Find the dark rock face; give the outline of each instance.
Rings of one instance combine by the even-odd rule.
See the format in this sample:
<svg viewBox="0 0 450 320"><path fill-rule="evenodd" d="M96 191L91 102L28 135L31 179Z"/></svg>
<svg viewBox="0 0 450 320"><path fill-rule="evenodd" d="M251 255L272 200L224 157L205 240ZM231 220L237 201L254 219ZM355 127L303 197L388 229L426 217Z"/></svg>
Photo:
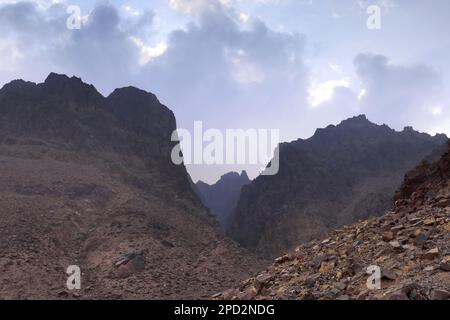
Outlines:
<svg viewBox="0 0 450 320"><path fill-rule="evenodd" d="M175 142L171 141L171 134L176 128L175 116L153 94L131 87L118 89L105 99L95 88L74 77L51 74L44 83L36 84L19 80L6 84L0 94L0 299L61 298L196 299L209 296L242 280L262 266L262 262L226 238L217 221L201 203L192 190L189 178L184 166L175 166L169 157ZM83 272L82 289L76 292L67 292L65 269L70 265L78 265Z"/></svg>
<svg viewBox="0 0 450 320"><path fill-rule="evenodd" d="M250 183L247 173L244 171L240 174L233 172L223 175L213 186L200 181L195 184L203 204L207 207L216 215L218 219L225 228L229 225L229 220L237 205L242 187Z"/></svg>
<svg viewBox="0 0 450 320"><path fill-rule="evenodd" d="M274 264L258 275L245 281L239 288L228 290L214 298L221 299L261 299L350 300L446 300L450 299L450 152L447 147L447 151L437 163L421 165L406 175L403 185L397 193L395 207L381 217L373 217L355 224L342 227L308 243L299 246L291 253L275 260ZM380 278L379 289L369 288L368 284L374 284L368 276L374 272L374 266L378 267Z"/></svg>
<svg viewBox="0 0 450 320"><path fill-rule="evenodd" d="M369 122L364 115L343 121L339 126L330 126L325 129L318 129L310 139L280 145L280 172L274 176L260 176L243 189L229 229L230 235L244 246L253 249L266 256L275 256L287 251L295 245L312 239L333 228L375 215L381 215L392 206L394 191L399 187L405 173L412 169L423 159L447 141L447 137L442 134L434 137L406 128L401 132L396 132L385 125L381 126Z"/></svg>

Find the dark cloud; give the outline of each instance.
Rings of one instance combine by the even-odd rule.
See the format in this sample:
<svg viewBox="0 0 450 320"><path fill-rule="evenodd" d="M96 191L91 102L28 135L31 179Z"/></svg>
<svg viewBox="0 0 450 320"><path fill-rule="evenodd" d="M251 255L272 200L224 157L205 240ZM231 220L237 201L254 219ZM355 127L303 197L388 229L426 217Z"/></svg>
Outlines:
<svg viewBox="0 0 450 320"><path fill-rule="evenodd" d="M283 119L288 111L294 112L299 108L304 96L307 79L307 70L303 61L305 42L303 35L278 32L271 30L261 21L257 20L246 29L242 29L233 18L232 13L222 10L204 12L199 18L199 22L189 24L185 30L175 31L170 35L167 52L161 57L150 62L145 68L142 74L142 81L148 81L170 104L189 109L189 116L200 120L209 118L217 124L217 112L226 112L220 117L222 121L227 119L238 125L240 118L250 124L258 125L259 120L270 118L273 125L279 119ZM263 117L254 115L265 113Z"/></svg>
<svg viewBox="0 0 450 320"><path fill-rule="evenodd" d="M361 111L366 113L370 119L379 122L384 122L397 128L401 128L406 125L410 125L423 126L437 120L432 114L433 108L437 107L439 102L443 100L442 79L440 74L431 67L426 65L420 64L409 66L403 66L390 63L387 57L375 54L360 54L354 60L357 75L361 81L366 93L361 101Z"/></svg>
<svg viewBox="0 0 450 320"><path fill-rule="evenodd" d="M71 30L67 41L61 46L55 49L53 53L60 69L65 70L72 74L78 74L82 76L87 80L95 83L98 88L107 94L116 87L121 86L128 85L133 72L137 72L139 57L139 51L136 45L130 38L134 33L129 29L122 29L121 21L119 15L114 7L108 6L98 6L91 13L87 21L80 30Z"/></svg>

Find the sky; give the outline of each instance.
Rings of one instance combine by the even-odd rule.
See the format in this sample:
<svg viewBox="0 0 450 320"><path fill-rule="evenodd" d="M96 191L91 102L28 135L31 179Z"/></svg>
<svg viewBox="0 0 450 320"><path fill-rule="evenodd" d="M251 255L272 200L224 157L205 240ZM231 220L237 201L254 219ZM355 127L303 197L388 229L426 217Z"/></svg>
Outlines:
<svg viewBox="0 0 450 320"><path fill-rule="evenodd" d="M0 86L14 79L42 82L50 72L74 75L94 85L105 97L116 88L132 85L156 94L161 102L174 111L179 128L193 129L194 121L202 121L204 129L279 129L281 142L311 137L317 128L338 123L349 117L364 113L373 122L401 130L407 125L431 134L442 133L450 134L450 66L449 62L450 42L450 0L160 0L146 1L34 0L24 1L0 0ZM188 165L188 170L195 182L199 179L212 183L227 171L247 169L252 179L258 174L258 169L250 165ZM80 8L80 29L69 29L66 22L72 17L66 10L73 5ZM380 9L379 29L368 28L367 22L373 12L366 11L373 5Z"/></svg>

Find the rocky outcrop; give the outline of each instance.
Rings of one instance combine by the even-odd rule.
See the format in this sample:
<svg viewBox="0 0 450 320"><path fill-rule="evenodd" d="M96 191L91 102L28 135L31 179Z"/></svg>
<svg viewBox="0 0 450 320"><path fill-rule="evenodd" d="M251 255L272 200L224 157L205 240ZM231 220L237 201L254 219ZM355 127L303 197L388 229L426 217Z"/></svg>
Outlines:
<svg viewBox="0 0 450 320"><path fill-rule="evenodd" d="M210 185L201 181L198 181L195 186L204 205L212 211L216 215L218 219L225 228L229 226L231 216L235 209L239 198L242 187L250 183L247 173L244 170L241 174L233 172L223 175L215 184Z"/></svg>
<svg viewBox="0 0 450 320"><path fill-rule="evenodd" d="M418 300L427 299L450 300L450 152L447 152L440 161L432 165L420 166L407 175L403 185L397 194L394 210L381 217L375 217L331 232L318 239L298 247L291 253L275 260L273 265L255 277L244 281L239 288L229 290L215 297L222 299L336 299L340 300L369 299ZM376 279L380 279L379 286Z"/></svg>
<svg viewBox="0 0 450 320"><path fill-rule="evenodd" d="M378 216L392 207L393 194L400 185L405 173L412 169L423 159L447 141L447 137L443 135L432 136L423 133L419 133L408 127L403 132L397 132L384 125L380 126L372 123L363 115L343 121L340 125L319 129L310 139L280 144L280 172L274 176L260 176L250 184L243 187L240 198L229 229L229 234L244 246L256 251L262 255L271 257L283 254L299 243L307 242L337 227L371 216Z"/></svg>
<svg viewBox="0 0 450 320"><path fill-rule="evenodd" d="M6 85L0 92L0 272L0 299L71 298L96 299L144 298L149 299L195 299L206 297L247 277L264 263L226 238L217 221L201 203L193 192L184 166L175 166L170 159L170 152L175 142L171 141L171 135L176 126L174 115L167 107L163 106L153 94L131 87L116 90L107 98L98 93L96 89L77 78L51 74L44 83L36 84L19 80ZM82 270L81 290L70 291L66 286L67 277L66 270L69 265L78 265Z"/></svg>

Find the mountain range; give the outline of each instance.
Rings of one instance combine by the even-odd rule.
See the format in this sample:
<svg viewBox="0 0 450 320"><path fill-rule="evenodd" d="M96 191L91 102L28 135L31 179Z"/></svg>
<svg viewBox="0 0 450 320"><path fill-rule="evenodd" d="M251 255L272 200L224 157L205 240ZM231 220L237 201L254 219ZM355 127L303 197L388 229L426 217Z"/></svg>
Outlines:
<svg viewBox="0 0 450 320"><path fill-rule="evenodd" d="M246 172L225 174L214 186L198 181L194 184L184 166L172 164L171 153L177 142L171 140L176 124L175 115L151 93L132 87L119 88L105 98L92 86L75 77L51 73L44 82L38 84L21 80L12 81L0 89L0 265L0 299L198 299L214 297L220 299L288 299L445 298L449 281L449 215L450 199L448 138L444 135L431 136L406 127L402 132L372 123L363 115L346 120L338 125L320 129L310 138L279 145L280 171L276 176L260 176L250 182ZM375 293L365 290L366 269L370 264L382 267L383 289ZM82 270L81 289L73 291L66 287L68 266L77 266ZM268 259L277 257L275 264L267 269Z"/></svg>
<svg viewBox="0 0 450 320"><path fill-rule="evenodd" d="M228 228L229 235L245 247L266 257L275 257L287 252L295 246L313 239L335 228L372 216L379 216L392 207L394 192L400 185L405 174L412 169L426 157L436 158L445 150L441 147L449 140L445 135L432 136L414 131L410 126L399 132L384 125L378 125L370 122L365 116L361 115L344 121L337 126L331 125L324 129L318 129L311 138L282 144L279 148L280 160L280 169L278 174L273 176L260 176L242 189L239 201Z"/></svg>

